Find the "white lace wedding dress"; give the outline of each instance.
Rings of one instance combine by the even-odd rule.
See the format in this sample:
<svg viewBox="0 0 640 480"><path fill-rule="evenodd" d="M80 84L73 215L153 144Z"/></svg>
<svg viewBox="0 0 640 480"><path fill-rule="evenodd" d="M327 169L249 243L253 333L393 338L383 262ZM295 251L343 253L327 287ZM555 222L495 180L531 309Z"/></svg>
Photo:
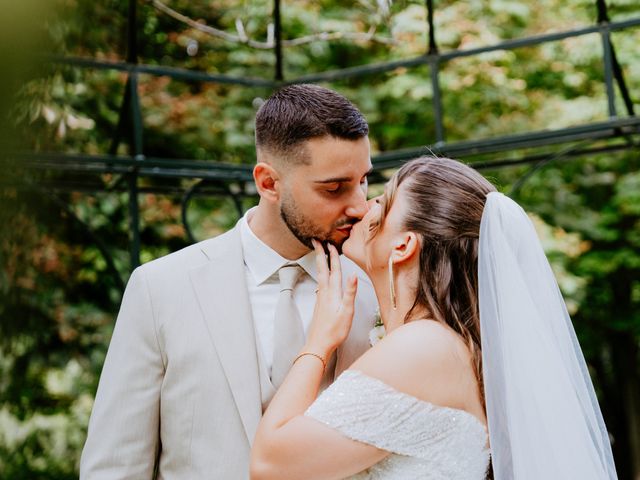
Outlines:
<svg viewBox="0 0 640 480"><path fill-rule="evenodd" d="M381 381L354 370L347 370L340 375L337 380L318 397L304 414L337 430L347 437L392 452L386 458L364 471L348 478L352 480L378 479L391 480L425 479L434 480L481 480L485 478L489 460L488 437L486 429L476 417L465 411L435 405L398 391Z"/></svg>

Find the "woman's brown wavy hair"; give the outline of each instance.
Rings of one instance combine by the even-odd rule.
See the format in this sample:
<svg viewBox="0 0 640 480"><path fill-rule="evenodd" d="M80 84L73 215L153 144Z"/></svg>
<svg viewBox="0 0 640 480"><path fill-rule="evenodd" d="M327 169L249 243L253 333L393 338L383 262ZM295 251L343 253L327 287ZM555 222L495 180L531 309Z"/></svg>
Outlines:
<svg viewBox="0 0 640 480"><path fill-rule="evenodd" d="M409 207L405 213L404 228L417 234L421 243L419 269L419 282L414 303L405 320L409 319L416 310L427 310L433 319L449 325L464 339L472 355L475 374L479 385L481 398L484 406L484 395L478 298L478 245L480 224L487 193L497 190L492 184L471 167L451 159L426 156L408 162L396 172L387 185L382 203L382 214L380 220L371 226L371 239L383 224L401 184L407 197Z"/></svg>

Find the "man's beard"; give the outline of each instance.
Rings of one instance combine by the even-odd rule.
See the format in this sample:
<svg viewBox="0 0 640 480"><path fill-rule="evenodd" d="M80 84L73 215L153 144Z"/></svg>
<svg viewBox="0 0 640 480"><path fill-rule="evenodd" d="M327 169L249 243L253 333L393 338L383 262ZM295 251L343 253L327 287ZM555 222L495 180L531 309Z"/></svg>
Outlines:
<svg viewBox="0 0 640 480"><path fill-rule="evenodd" d="M295 201L288 196L283 199L280 209L281 218L292 233L300 242L309 248L313 249L312 239L316 239L323 243L328 242L332 243L337 249L340 254L342 245L346 239L341 239L339 243L331 238L331 233L341 226L347 225L355 223L356 219L344 221L325 232L319 227L315 225L310 219L306 217L296 208Z"/></svg>

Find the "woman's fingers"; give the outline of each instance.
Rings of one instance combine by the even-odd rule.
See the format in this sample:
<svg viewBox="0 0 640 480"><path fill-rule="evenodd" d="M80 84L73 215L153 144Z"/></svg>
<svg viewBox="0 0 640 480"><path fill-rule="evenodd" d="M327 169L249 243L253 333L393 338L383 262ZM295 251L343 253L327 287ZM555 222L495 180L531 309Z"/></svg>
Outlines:
<svg viewBox="0 0 640 480"><path fill-rule="evenodd" d="M316 240L312 238L312 242L316 255L316 265L318 276L318 286L319 288L323 287L327 285L329 281L329 276L330 272L327 266L326 257L324 250L321 244Z"/></svg>
<svg viewBox="0 0 640 480"><path fill-rule="evenodd" d="M343 312L349 315L353 315L355 299L357 291L357 277L354 273L347 281L347 285L342 299L342 306Z"/></svg>
<svg viewBox="0 0 640 480"><path fill-rule="evenodd" d="M314 238L312 242L316 257L316 263L318 275L318 294L314 311L314 318L307 338L313 337L313 341L330 343L333 349L344 341L352 323L357 286L357 278L353 276L346 280L343 290L342 274L339 254L335 245L327 244L327 249L329 256L329 266L322 244Z"/></svg>
<svg viewBox="0 0 640 480"><path fill-rule="evenodd" d="M333 290L339 295L337 296L342 296L342 277L340 261L338 252L335 246L330 243L328 247L330 258L330 285Z"/></svg>
<svg viewBox="0 0 640 480"><path fill-rule="evenodd" d="M332 273L340 273L340 263L339 256L338 252L336 248L333 244L328 244L328 247L330 255L330 266Z"/></svg>
<svg viewBox="0 0 640 480"><path fill-rule="evenodd" d="M327 263L326 255L321 243L315 239L311 239L316 255L316 264L318 275L318 288L323 289L328 288L336 295L338 300L343 299L342 275L339 254L336 247L331 244L327 244L327 249L329 253L329 267Z"/></svg>

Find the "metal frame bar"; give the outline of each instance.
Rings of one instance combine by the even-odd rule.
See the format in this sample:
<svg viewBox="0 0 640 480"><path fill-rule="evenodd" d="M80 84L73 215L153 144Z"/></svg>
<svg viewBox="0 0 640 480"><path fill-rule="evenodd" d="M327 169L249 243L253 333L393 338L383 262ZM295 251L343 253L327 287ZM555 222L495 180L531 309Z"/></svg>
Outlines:
<svg viewBox="0 0 640 480"><path fill-rule="evenodd" d="M545 130L531 133L514 135L470 141L464 141L448 144L436 145L398 150L377 155L374 164L376 168L392 168L397 167L398 162L431 152L456 158L465 158L490 153L498 153L572 142L585 139L603 139L640 134L640 117L627 117L558 130Z"/></svg>
<svg viewBox="0 0 640 480"><path fill-rule="evenodd" d="M129 92L129 109L123 109L121 113L129 113L132 128L129 140L129 152L136 163L140 163L144 160L143 139L143 122L138 87L138 75L137 71L131 71L128 77L127 85ZM129 195L128 200L131 239L130 258L130 267L132 271L140 265L140 250L141 246L140 233L140 222L138 188L139 167L135 166L128 174ZM128 41L127 62L134 65L138 63L137 16L137 0L129 0L128 31Z"/></svg>
<svg viewBox="0 0 640 480"><path fill-rule="evenodd" d="M281 23L280 4L280 0L274 0L274 11L273 9L274 25L275 46L274 50L275 58L275 79L278 83L284 80L283 72L282 41Z"/></svg>
<svg viewBox="0 0 640 480"><path fill-rule="evenodd" d="M12 158L20 165L31 168L93 173L97 174L114 173L127 174L136 168L139 176L150 177L196 178L201 179L249 182L253 180L252 165L181 159L169 159L150 157L145 157L143 162L129 156L94 155L53 153L28 153L13 154ZM381 153L372 157L374 172L397 167L399 162L430 152L462 159L475 157L480 155L500 153L568 143L588 139L613 139L621 137L640 136L640 117L614 118L600 122L557 130L546 130L487 139L436 144Z"/></svg>
<svg viewBox="0 0 640 480"><path fill-rule="evenodd" d="M613 84L613 73L612 50L612 46L609 32L606 28L602 28L601 33L603 49L604 73L609 115L611 117L616 117L617 115L615 103L615 94Z"/></svg>
<svg viewBox="0 0 640 480"><path fill-rule="evenodd" d="M376 63L314 74L299 76L295 78L281 82L261 78L249 77L238 77L221 74L212 74L181 68L144 64L132 64L125 62L105 61L73 56L47 56L52 62L66 65L98 69L108 69L160 76L168 76L177 80L232 84L244 86L276 88L284 84L326 82L375 73L384 73L402 67L408 68L428 64L430 57L437 56L440 62L446 62L454 59L467 57L489 52L514 49L596 33L600 33L602 29L612 32L640 26L640 17L627 20L609 23L605 25L594 25L566 31L551 33L504 41L492 45L462 50L454 50L442 53L432 54L426 54L407 59Z"/></svg>
<svg viewBox="0 0 640 480"><path fill-rule="evenodd" d="M440 64L440 57L436 39L434 21L434 13L433 0L426 0L427 20L428 42L426 56L428 60L431 84L433 93L432 98L432 105L433 105L436 141L436 145L445 141L444 125L443 118L442 100L439 80Z"/></svg>
<svg viewBox="0 0 640 480"><path fill-rule="evenodd" d="M128 192L127 187L117 183L116 188L111 188L99 182L89 184L85 179L79 180L42 180L37 185L49 191L60 193L76 192L89 193L103 193ZM494 170L527 165L545 160L557 153L555 152L529 155L519 158L500 158L487 161L482 160L470 162L470 166L478 170ZM577 158L604 153L626 151L632 148L640 149L640 137L638 143L629 145L626 138L624 143L617 143L594 147L570 149L563 157L568 158ZM138 192L142 194L149 193L157 193L175 196L184 196L185 188L179 185L162 185L149 187L139 187ZM384 167L373 171L369 181L371 185L383 183L388 180L386 173L390 170ZM205 189L194 192L194 196L203 195L221 195L225 194L225 189ZM256 198L258 194L241 192L234 195L240 198ZM22 188L12 183L6 183L0 182L0 188Z"/></svg>

